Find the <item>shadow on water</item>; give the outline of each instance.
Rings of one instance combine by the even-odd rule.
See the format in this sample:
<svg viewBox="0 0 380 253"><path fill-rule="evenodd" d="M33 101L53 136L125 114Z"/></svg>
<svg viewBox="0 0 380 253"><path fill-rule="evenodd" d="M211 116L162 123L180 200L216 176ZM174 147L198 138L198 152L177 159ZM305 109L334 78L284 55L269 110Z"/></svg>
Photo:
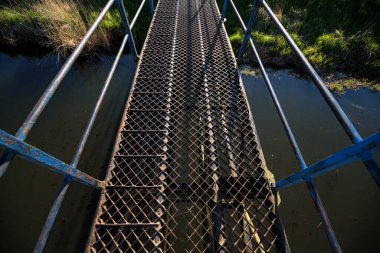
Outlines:
<svg viewBox="0 0 380 253"><path fill-rule="evenodd" d="M378 213L380 206L380 192L376 185L365 168L359 161L352 165L329 173L315 179L316 186L320 194L342 248L343 252L380 252L380 247L377 236L380 232L380 217ZM349 140L319 93L311 81L297 78L293 76L287 71L275 71L270 73L270 78L305 158L309 165L349 145ZM278 180L298 170L298 166L263 79L250 76L243 76L243 81L268 166ZM280 191L282 201L280 205L280 212L284 222L292 252L330 252L330 248L305 184ZM373 93L368 90L348 91L344 96L336 96L338 101L363 136L367 136L380 130L380 93ZM375 157L379 161L379 153Z"/></svg>
<svg viewBox="0 0 380 253"><path fill-rule="evenodd" d="M106 56L99 61L75 65L64 80L28 137L27 142L49 153L66 162L70 163L88 119L94 107L114 58L110 56ZM47 215L56 195L63 176L20 159L16 158L1 180L0 189L0 197L2 201L0 211L0 232L2 240L0 244L0 252L31 252L37 239ZM0 128L10 133L14 134L59 69L56 57L52 56L41 58L12 57L0 53ZM136 66L131 57L123 56L102 106L79 165L80 169L96 178L103 178L126 99L128 95L131 83ZM96 206L99 192L74 182L70 186L62 207L47 244L45 252L82 252L86 242Z"/></svg>

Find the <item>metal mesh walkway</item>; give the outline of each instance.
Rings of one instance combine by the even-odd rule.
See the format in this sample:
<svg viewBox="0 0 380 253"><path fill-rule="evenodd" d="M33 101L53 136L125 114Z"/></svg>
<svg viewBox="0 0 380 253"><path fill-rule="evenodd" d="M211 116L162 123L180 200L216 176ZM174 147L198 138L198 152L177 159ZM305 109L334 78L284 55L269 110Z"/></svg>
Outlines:
<svg viewBox="0 0 380 253"><path fill-rule="evenodd" d="M91 252L280 252L284 250L282 230L275 212L274 196L270 189L270 173L267 172L238 72L235 59L214 0L159 0L151 26L124 115L107 178L107 187L102 193L87 248Z"/></svg>

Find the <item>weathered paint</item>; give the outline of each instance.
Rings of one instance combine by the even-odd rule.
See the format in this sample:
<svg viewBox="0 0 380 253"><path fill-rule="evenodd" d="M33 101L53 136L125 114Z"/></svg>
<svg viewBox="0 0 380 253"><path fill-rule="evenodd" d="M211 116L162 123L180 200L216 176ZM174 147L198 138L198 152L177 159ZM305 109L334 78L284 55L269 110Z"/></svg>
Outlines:
<svg viewBox="0 0 380 253"><path fill-rule="evenodd" d="M14 136L9 134L2 130L0 130L0 146L10 151L15 153L20 156L37 164L41 165L50 169L55 172L61 173L62 175L67 176L81 183L97 188L101 188L104 186L104 182L100 181L77 169L48 154L43 151L32 146L24 142L19 140Z"/></svg>
<svg viewBox="0 0 380 253"><path fill-rule="evenodd" d="M277 189L283 189L288 187L302 182L308 177L314 177L335 169L355 160L360 159L360 156L364 155L370 151L380 148L380 132L364 139L358 143L353 145L338 152L318 162L303 170L281 180L274 184Z"/></svg>

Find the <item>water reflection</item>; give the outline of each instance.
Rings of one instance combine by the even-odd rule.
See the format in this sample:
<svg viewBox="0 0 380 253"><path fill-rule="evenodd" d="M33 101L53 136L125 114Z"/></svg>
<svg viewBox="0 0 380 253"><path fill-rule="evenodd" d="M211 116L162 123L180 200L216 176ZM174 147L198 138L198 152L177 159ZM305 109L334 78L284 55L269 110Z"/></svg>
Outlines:
<svg viewBox="0 0 380 253"><path fill-rule="evenodd" d="M59 88L28 137L27 142L65 161L70 162L90 114L95 104L112 63L114 57L106 56L99 60L75 65ZM1 180L0 191L2 202L0 210L0 232L2 236L0 247L0 252L31 252L40 232L45 219L58 190L62 177L45 169L20 159L16 158ZM56 57L50 56L42 59L19 57L11 57L0 53L0 128L10 133L14 134L42 93L59 69ZM79 165L80 169L97 178L103 178L118 126L122 111L128 94L135 69L135 64L131 57L123 56L99 114ZM44 252L73 252L82 251L87 239L97 200L97 192L74 182L70 187Z"/></svg>
<svg viewBox="0 0 380 253"><path fill-rule="evenodd" d="M362 163L358 162L352 165L317 178L315 182L341 245L343 252L380 252L380 247L376 240L380 231L378 211L380 207L380 192ZM299 79L293 76L287 71L276 71L269 74L286 115L298 141L306 161L311 164L340 149L350 144L349 140L314 85L309 80ZM267 163L270 169L275 175L277 180L298 170L298 166L263 79L244 75L243 80ZM292 252L330 252L329 245L305 185L301 185L282 191L281 215L284 221ZM363 136L367 136L380 130L380 93L373 93L367 90L348 91L344 96L336 96L338 101ZM376 158L380 160L377 153Z"/></svg>

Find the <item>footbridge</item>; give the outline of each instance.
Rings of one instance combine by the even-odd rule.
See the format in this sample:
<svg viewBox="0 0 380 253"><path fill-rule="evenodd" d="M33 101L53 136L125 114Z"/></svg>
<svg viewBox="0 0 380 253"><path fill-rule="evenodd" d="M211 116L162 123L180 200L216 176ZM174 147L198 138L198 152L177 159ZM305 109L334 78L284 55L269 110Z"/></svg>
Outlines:
<svg viewBox="0 0 380 253"><path fill-rule="evenodd" d="M143 1L130 24L122 0L110 0L79 45L68 59L15 135L0 130L0 146L5 150L1 160L1 174L5 173L9 164L15 156L20 156L63 175L63 181L35 247L35 252L42 252L70 183L75 181L100 190L100 197L85 252L290 252L278 207L280 190L301 183L306 183L333 251L341 252L339 244L313 182L313 178L357 159L361 159L376 182L380 187L380 171L372 156L371 152L380 146L380 132L363 139L318 75L264 0L252 1L252 11L247 25L241 18L232 0L225 0L221 14L215 0L160 0L156 3ZM68 164L29 144L25 140L33 126L92 34L109 10L118 7L126 33L101 93L72 161ZM265 10L307 70L353 144L346 148L314 164L307 166L250 35L260 7ZM255 128L252 113L249 108L238 66L248 46L255 56L287 134L301 170L278 181L268 170ZM108 87L127 46L138 65L128 100L126 104L105 179L96 179L82 172L77 166ZM244 32L244 38L236 59L224 26L224 17L228 7L234 10ZM137 53L131 30L145 4L149 4L153 17L142 51Z"/></svg>

